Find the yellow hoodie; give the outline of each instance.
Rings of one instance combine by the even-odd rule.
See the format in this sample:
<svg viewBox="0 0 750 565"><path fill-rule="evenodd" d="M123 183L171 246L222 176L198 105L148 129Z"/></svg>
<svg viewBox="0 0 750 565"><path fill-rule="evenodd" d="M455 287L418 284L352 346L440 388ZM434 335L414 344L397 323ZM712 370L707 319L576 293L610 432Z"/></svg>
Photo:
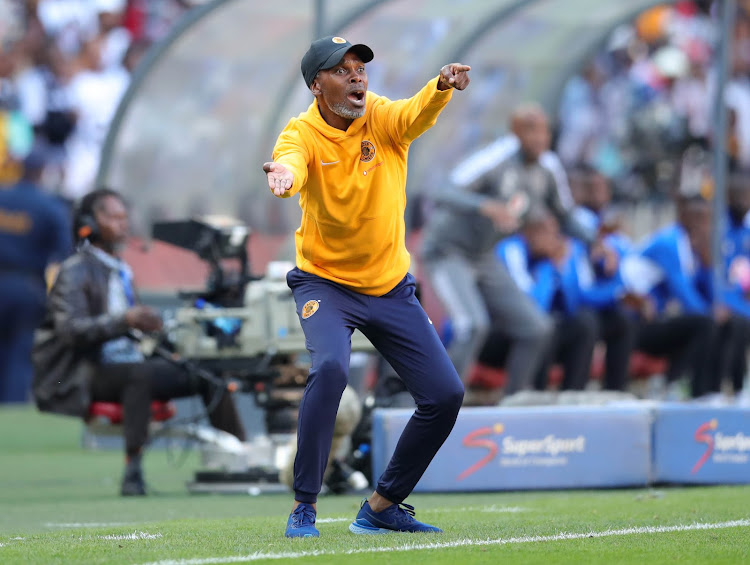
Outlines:
<svg viewBox="0 0 750 565"><path fill-rule="evenodd" d="M405 222L407 160L410 143L431 127L451 97L453 89L438 91L436 77L410 99L393 101L368 91L365 116L354 120L345 132L328 125L321 116L315 100L303 114L291 119L279 136L273 152L273 160L282 164L294 174L294 185L282 197L290 197L299 192L302 215L301 225L296 232L296 262L299 269L340 284L354 291L373 296L385 295L401 281L409 269L410 257L405 245Z"/></svg>

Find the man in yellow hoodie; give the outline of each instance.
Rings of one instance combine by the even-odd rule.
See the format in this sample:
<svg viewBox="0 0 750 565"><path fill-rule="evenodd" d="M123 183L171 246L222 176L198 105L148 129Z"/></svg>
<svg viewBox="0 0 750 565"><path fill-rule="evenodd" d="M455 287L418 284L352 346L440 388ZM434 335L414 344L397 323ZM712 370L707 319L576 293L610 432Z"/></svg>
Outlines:
<svg viewBox="0 0 750 565"><path fill-rule="evenodd" d="M295 502L284 533L288 537L319 537L315 524L317 499L329 454L338 404L347 382L352 331L359 328L398 373L416 401L417 409L403 432L394 454L369 500L364 502L349 530L357 534L376 534L394 531L441 532L439 528L414 520L414 508L404 502L451 431L463 399L463 386L434 328L415 296L415 279L408 272L411 260L405 245L405 220L407 159L410 143L431 127L452 96L452 89L463 90L469 84L468 65L449 63L412 98L394 101L369 92L365 65L375 56L367 45L353 45L341 37L330 36L314 41L300 63L303 76L315 99L307 111L292 119L278 137L271 161L263 165L271 192L284 199L299 193L303 219L296 233L296 267L287 275L313 362L299 411L298 448L294 468Z"/></svg>

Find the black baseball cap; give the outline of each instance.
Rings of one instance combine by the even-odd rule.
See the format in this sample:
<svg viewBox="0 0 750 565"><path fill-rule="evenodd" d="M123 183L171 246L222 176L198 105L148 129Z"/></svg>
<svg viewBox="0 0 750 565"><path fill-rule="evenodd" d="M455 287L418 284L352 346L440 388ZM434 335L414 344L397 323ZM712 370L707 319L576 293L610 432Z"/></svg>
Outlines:
<svg viewBox="0 0 750 565"><path fill-rule="evenodd" d="M370 62L374 57L373 51L367 46L363 44L357 44L353 45L344 38L337 36L329 36L315 40L310 47L303 57L301 63L301 71L306 84L309 89L318 71L331 68L339 63L347 52L354 51L364 63Z"/></svg>

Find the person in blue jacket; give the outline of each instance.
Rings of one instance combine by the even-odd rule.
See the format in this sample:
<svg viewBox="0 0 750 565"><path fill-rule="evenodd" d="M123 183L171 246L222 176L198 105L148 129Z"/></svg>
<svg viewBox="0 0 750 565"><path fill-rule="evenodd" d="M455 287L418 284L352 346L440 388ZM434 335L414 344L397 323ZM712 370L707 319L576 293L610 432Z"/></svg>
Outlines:
<svg viewBox="0 0 750 565"><path fill-rule="evenodd" d="M716 332L730 321L733 308L742 308L735 291L728 286L715 296L711 273L711 207L709 202L698 196L679 198L677 205L677 222L658 231L643 244L640 253L654 274L654 283L650 291L657 317L649 326L642 328L638 343L645 342L645 352L659 354L655 350L669 348L670 343L678 358L674 359L668 377L670 381L678 378L683 371L691 371L691 396L697 398L718 392L723 372L717 349L721 332Z"/></svg>
<svg viewBox="0 0 750 565"><path fill-rule="evenodd" d="M750 295L750 226L746 220L750 207L750 171L736 172L731 176L728 187L727 233L723 249L729 292L733 298L730 307L734 306L735 315L730 320L730 335L720 342L726 344L726 349L723 353L728 360L728 370L732 380L733 392L738 400L750 400L750 395L741 396L747 372L747 349L750 342L750 317L746 309Z"/></svg>
<svg viewBox="0 0 750 565"><path fill-rule="evenodd" d="M748 209L747 187L741 176L735 175L730 181L728 195L728 211L725 220L721 263L724 268L720 291L716 292L712 266L713 262L711 240L713 214L710 202L698 199L683 204L687 232L696 256L696 287L702 299L711 306L717 323L717 334L713 351L714 375L707 383L708 389L701 393L723 399L719 393L723 378L731 378L735 394L741 392L747 368L746 353L750 335L750 301L746 300L747 284L745 270L748 266L748 251L750 244L750 230L743 225L743 219Z"/></svg>
<svg viewBox="0 0 750 565"><path fill-rule="evenodd" d="M588 249L582 242L562 234L558 220L545 208L537 208L529 213L520 233L505 240L498 245L496 251L518 286L532 297L542 310L551 313L556 323L553 344L548 359L538 376L536 384L537 388L546 388L546 373L551 363L560 362L563 367L563 378L562 389L582 390L588 382L594 347L600 335L600 326L596 310L614 303L619 284L616 280L601 284L595 281L588 257Z"/></svg>
<svg viewBox="0 0 750 565"><path fill-rule="evenodd" d="M10 185L0 184L0 321L0 403L20 403L29 401L33 371L30 358L34 331L43 318L46 297L46 269L50 264L62 261L72 250L71 226L67 210L59 200L43 191L38 183L43 164L40 153L32 152L18 162L22 175L21 180Z"/></svg>
<svg viewBox="0 0 750 565"><path fill-rule="evenodd" d="M626 290L619 275L621 261L632 253L633 243L623 228L621 211L612 205L612 191L609 179L594 167L582 163L570 174L576 180L573 194L577 204L575 214L580 224L585 226L589 233L589 254L592 276L582 282L588 285L595 284L610 289L609 302L598 304L595 310L599 319L600 337L606 346L605 369L602 386L606 390L625 390L628 378L629 358L634 348L637 332L637 322L626 304L637 298Z"/></svg>

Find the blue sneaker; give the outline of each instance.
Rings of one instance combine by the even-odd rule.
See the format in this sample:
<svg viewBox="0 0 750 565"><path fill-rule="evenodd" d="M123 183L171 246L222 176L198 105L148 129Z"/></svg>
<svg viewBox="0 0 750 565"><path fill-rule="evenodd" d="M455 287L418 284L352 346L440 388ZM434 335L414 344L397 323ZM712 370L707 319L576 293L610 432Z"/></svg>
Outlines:
<svg viewBox="0 0 750 565"><path fill-rule="evenodd" d="M319 532L315 526L316 516L316 511L311 504L300 503L289 516L285 533L285 537L292 538L320 537Z"/></svg>
<svg viewBox="0 0 750 565"><path fill-rule="evenodd" d="M405 503L391 505L381 512L374 512L371 508L368 501L364 499L356 519L349 525L349 531L355 534L385 534L393 532L427 532L442 533L442 530L434 526L417 521L414 517L415 513L414 507Z"/></svg>

